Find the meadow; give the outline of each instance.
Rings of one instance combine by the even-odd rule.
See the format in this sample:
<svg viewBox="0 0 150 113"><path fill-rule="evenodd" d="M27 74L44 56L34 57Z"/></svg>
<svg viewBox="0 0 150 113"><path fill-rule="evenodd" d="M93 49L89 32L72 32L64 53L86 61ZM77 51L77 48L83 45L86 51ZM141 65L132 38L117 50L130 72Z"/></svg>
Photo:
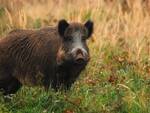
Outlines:
<svg viewBox="0 0 150 113"><path fill-rule="evenodd" d="M148 9L148 5L143 5L139 0L128 0L128 8L124 10L124 5L118 0L111 2L108 0L30 0L23 0L25 1L17 0L0 0L0 37L3 38L12 30L17 28L28 29L36 29L42 27L54 25L61 19L65 19L71 22L75 21L84 23L86 20L90 19L94 21L94 33L91 40L87 41L90 49L91 59L86 69L82 73L79 78L70 90L66 92L62 91L56 92L51 89L46 93L43 88L37 87L27 87L25 86L18 91L15 95L6 98L2 95L0 95L0 113L150 113L150 14ZM132 5L130 1L133 1Z"/></svg>

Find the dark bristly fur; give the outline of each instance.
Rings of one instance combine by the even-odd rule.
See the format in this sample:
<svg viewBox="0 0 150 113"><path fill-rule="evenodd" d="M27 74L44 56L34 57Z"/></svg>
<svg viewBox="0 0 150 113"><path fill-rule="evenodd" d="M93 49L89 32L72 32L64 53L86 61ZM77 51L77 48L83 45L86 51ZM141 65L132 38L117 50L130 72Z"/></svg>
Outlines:
<svg viewBox="0 0 150 113"><path fill-rule="evenodd" d="M83 65L79 65L75 64L68 60L64 61L62 59L63 56L66 56L64 51L63 42L61 37L62 37L58 30L58 29L57 25L56 27L49 27L37 30L20 30L20 29L12 31L4 38L0 40L0 89L3 90L4 94L8 94L15 93L22 85L35 86L40 85L45 87L46 90L50 86L56 90L60 88L60 86L64 86L65 88L69 88L79 75L80 73L85 67L88 61ZM82 29L83 25L78 24L74 23L71 27L78 26L78 28ZM56 61L59 60L62 62L60 64ZM59 52L61 53L62 52L64 54L59 54ZM63 31L64 27L63 29L59 29ZM68 26L63 26L66 27Z"/></svg>

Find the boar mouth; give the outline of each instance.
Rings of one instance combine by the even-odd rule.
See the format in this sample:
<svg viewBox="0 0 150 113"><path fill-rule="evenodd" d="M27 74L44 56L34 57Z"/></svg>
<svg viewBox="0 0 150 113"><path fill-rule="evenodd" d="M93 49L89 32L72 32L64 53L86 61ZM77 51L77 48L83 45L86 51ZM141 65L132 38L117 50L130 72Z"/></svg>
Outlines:
<svg viewBox="0 0 150 113"><path fill-rule="evenodd" d="M79 65L83 65L87 63L88 62L83 59L77 59L75 62L75 64Z"/></svg>
<svg viewBox="0 0 150 113"><path fill-rule="evenodd" d="M75 63L79 65L82 65L87 63L87 57L86 59L83 55L79 54L75 59Z"/></svg>

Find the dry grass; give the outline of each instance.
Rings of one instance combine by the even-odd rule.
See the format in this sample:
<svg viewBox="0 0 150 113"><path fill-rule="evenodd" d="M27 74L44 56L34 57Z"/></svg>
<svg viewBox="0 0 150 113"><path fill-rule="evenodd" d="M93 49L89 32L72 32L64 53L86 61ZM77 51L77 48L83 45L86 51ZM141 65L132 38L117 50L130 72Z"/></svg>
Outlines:
<svg viewBox="0 0 150 113"><path fill-rule="evenodd" d="M33 0L32 2L28 0L24 0L24 3L20 0L13 0L13 2L8 3L7 0L0 0L4 2L2 3L4 4L8 4L0 6L3 7L6 13L5 12L5 17L6 25L8 29L9 30L13 28L29 28L33 27L33 23L37 24L36 23L36 21L40 21L41 26L54 25L58 22L57 21L63 18L68 19L66 20L72 21L85 22L86 20L91 18L94 22L95 26L95 33L93 36L96 41L97 45L103 45L101 44L106 42L102 40L106 40L110 41L113 45L116 45L117 41L121 39L121 38L128 44L130 50L129 51L137 53L136 58L134 58L138 60L142 51L149 47L149 41L148 37L150 36L150 18L148 14L143 12L143 8L140 1L133 1L128 0L130 8L132 4L132 12L122 12L122 7L121 3L116 0L114 5L114 2L112 7L109 2L105 2L102 0L81 0L83 1L77 0L71 0L73 1L65 0L66 1L58 0L51 1L45 0ZM146 45L144 41L148 42L147 43ZM129 3L132 1L133 3Z"/></svg>

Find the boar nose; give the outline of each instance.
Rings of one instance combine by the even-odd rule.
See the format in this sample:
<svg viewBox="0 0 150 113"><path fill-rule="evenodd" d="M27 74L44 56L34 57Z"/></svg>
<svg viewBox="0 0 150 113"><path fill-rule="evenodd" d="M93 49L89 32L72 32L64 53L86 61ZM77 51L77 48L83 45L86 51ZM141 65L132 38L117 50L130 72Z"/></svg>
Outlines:
<svg viewBox="0 0 150 113"><path fill-rule="evenodd" d="M88 59L88 55L87 52L82 50L83 49L78 48L73 52L73 56L76 63L81 64L85 63Z"/></svg>

